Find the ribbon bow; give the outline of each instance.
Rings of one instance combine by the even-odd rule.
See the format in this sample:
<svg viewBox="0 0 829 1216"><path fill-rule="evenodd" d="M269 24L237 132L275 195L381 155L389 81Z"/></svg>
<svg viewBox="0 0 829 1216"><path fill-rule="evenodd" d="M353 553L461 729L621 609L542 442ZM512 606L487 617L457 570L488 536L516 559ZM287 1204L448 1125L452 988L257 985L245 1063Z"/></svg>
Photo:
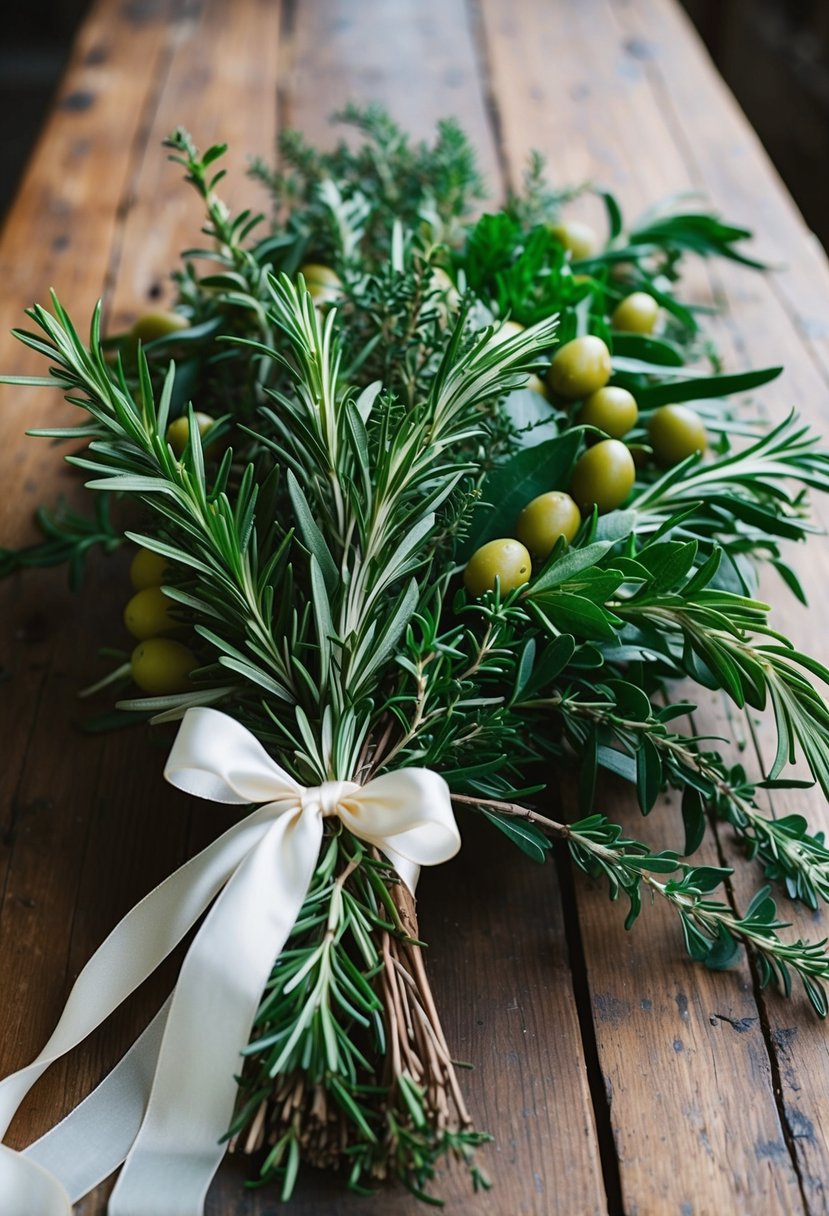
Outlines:
<svg viewBox="0 0 829 1216"><path fill-rule="evenodd" d="M0 1082L0 1140L28 1091L50 1064L81 1042L158 966L212 903L211 907L186 956L172 997L108 1077L68 1117L20 1155L0 1144L0 1205L5 1216L71 1216L72 1205L125 1161L108 1209L109 1216L200 1216L209 1184L226 1150L219 1142L230 1125L237 1092L234 1078L265 984L297 918L318 861L325 817L337 815L352 834L382 850L412 889L420 866L441 863L456 854L460 841L446 782L433 771L409 768L382 775L362 786L350 781L329 781L315 788L302 787L270 757L252 733L229 716L205 707L186 712L165 768L165 778L180 789L207 800L259 807L154 889L126 915L80 973L52 1037L35 1061Z"/></svg>

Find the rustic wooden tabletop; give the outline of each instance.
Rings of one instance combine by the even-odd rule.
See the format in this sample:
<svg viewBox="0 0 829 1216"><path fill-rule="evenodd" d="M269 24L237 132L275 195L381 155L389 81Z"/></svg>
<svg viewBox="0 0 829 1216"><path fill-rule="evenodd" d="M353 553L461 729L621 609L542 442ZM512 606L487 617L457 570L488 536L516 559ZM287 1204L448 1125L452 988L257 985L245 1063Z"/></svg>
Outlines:
<svg viewBox="0 0 829 1216"><path fill-rule="evenodd" d="M164 134L181 123L202 143L228 140L232 149L231 202L256 194L242 172L249 153L270 154L277 127L297 126L313 141L331 142L328 114L347 99L381 101L417 136L428 136L438 118L455 114L474 140L494 197L519 178L530 148L543 151L559 184L591 179L611 186L631 214L672 192L699 188L724 214L758 231L757 251L782 268L765 276L721 263L694 272L687 290L728 310L717 331L729 367L784 362L787 374L762 394L771 417L793 406L826 429L829 368L829 272L824 258L674 0L283 0L97 0L85 25L0 243L0 365L4 372L31 370L31 361L5 334L55 285L72 316L83 317L103 292L109 326L119 328L169 295L168 273L178 251L198 239L199 204L159 146ZM451 1047L475 1069L464 1077L475 1121L496 1137L483 1160L496 1186L487 1196L470 1196L459 1173L444 1182L448 1212L504 1216L783 1214L829 1212L829 1037L802 1001L763 992L745 963L726 974L709 973L685 960L676 925L654 907L630 935L604 890L553 866L535 867L482 830L468 835L460 859L423 878L419 903L433 981ZM46 1039L81 964L130 905L219 829L222 814L190 803L161 783L161 749L139 731L88 737L73 731L76 690L94 678L90 655L110 635L125 595L124 561L94 562L81 596L67 592L64 571L27 573L0 586L2 789L0 1002L0 1074L29 1061ZM77 494L76 482L47 442L23 438L25 426L54 423L66 407L43 391L4 389L0 417L0 537L7 546L32 539L35 504ZM67 1063L49 1072L13 1125L12 1141L22 1146L68 1108L109 1068L171 983L162 973ZM829 548L818 538L798 565L814 610L801 610L779 585L769 586L781 627L826 661L829 651L822 609ZM304 1216L415 1213L420 1205L406 1195L347 1196L328 1178L307 1178L289 1209ZM210 1192L209 1216L275 1213L280 1207L268 1192L242 1192L243 1164L229 1161ZM673 807L635 825L667 847L680 841ZM826 807L799 792L776 797L776 811L804 810L829 828ZM624 789L602 789L603 810L630 823L638 815ZM696 726L734 738L736 730L713 698ZM827 923L785 904L796 933L823 937ZM734 740L752 769L767 740L761 725L752 738ZM77 1208L85 1216L104 1213L104 1186ZM715 865L732 854L725 830L707 854Z"/></svg>

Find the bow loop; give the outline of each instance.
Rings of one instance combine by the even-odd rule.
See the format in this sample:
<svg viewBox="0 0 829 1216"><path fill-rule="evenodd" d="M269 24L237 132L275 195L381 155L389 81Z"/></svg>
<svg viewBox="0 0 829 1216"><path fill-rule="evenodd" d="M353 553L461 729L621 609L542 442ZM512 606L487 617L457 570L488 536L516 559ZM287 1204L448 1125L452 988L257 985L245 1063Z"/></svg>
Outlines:
<svg viewBox="0 0 829 1216"><path fill-rule="evenodd" d="M164 769L164 777L176 787L205 800L240 805L267 803L297 805L305 791L295 779L273 760L253 734L239 722L225 714L207 707L190 708L184 715Z"/></svg>

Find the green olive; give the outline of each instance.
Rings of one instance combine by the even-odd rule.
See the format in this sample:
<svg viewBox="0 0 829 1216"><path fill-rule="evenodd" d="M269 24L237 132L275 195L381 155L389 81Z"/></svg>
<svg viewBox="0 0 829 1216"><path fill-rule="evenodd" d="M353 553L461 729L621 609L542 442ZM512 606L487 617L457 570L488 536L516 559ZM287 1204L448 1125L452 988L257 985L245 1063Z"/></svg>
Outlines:
<svg viewBox="0 0 829 1216"><path fill-rule="evenodd" d="M166 433L166 439L177 456L181 456L189 440L190 435L189 426L189 416L182 415L169 424ZM200 435L203 437L214 423L214 418L205 413L196 412L194 416Z"/></svg>
<svg viewBox="0 0 829 1216"><path fill-rule="evenodd" d="M183 628L182 623L169 614L173 603L159 586L151 586L138 591L128 602L124 611L124 622L128 631L139 640L143 640Z"/></svg>
<svg viewBox="0 0 829 1216"><path fill-rule="evenodd" d="M602 339L593 335L586 335L567 342L556 352L547 374L547 381L551 390L558 395L570 399L577 399L586 397L607 385L611 372L610 352Z"/></svg>
<svg viewBox="0 0 829 1216"><path fill-rule="evenodd" d="M151 638L140 642L131 655L131 672L133 680L144 693L157 696L170 695L186 691L190 688L189 675L198 665L196 658L188 648L173 640L166 638Z"/></svg>
<svg viewBox="0 0 829 1216"><path fill-rule="evenodd" d="M502 595L521 586L529 580L531 573L531 558L527 549L521 542L508 538L501 538L486 543L473 553L466 565L464 573L464 583L468 592L476 597L495 589L497 579Z"/></svg>
<svg viewBox="0 0 829 1216"><path fill-rule="evenodd" d="M145 314L137 319L130 330L130 336L137 342L147 343L185 329L190 326L190 321L179 313L159 311Z"/></svg>
<svg viewBox="0 0 829 1216"><path fill-rule="evenodd" d="M570 489L573 497L582 510L590 510L595 504L600 514L614 510L626 500L635 482L635 468L632 456L626 445L617 439L608 439L600 442L586 451L577 462L573 472Z"/></svg>
<svg viewBox="0 0 829 1216"><path fill-rule="evenodd" d="M648 424L648 436L657 462L664 466L673 466L696 452L704 452L708 445L707 434L700 416L692 409L680 404L662 406L653 413Z"/></svg>
<svg viewBox="0 0 829 1216"><path fill-rule="evenodd" d="M130 564L129 575L132 586L137 591L160 586L165 579L169 566L166 558L144 547L137 550Z"/></svg>
<svg viewBox="0 0 829 1216"><path fill-rule="evenodd" d="M501 323L499 327L493 333L487 344L490 347L498 346L524 331L525 327L519 323L511 319L507 319Z"/></svg>
<svg viewBox="0 0 829 1216"><path fill-rule="evenodd" d="M659 313L659 304L652 296L645 292L637 291L623 298L614 310L611 319L612 327L618 330L642 334L651 334L655 328Z"/></svg>
<svg viewBox="0 0 829 1216"><path fill-rule="evenodd" d="M542 396L546 399L546 387L544 382L538 375L530 374L524 387L525 389L536 393Z"/></svg>
<svg viewBox="0 0 829 1216"><path fill-rule="evenodd" d="M564 247L571 255L573 260L587 259L595 255L599 249L599 239L594 229L586 223L574 220L567 222L562 222L551 226L550 230L552 234Z"/></svg>
<svg viewBox="0 0 829 1216"><path fill-rule="evenodd" d="M341 279L333 269L325 264L315 263L305 263L300 268L300 272L304 277L307 290L317 304L327 304L336 301L341 294L342 284Z"/></svg>
<svg viewBox="0 0 829 1216"><path fill-rule="evenodd" d="M537 496L524 508L517 520L516 535L532 554L542 559L546 558L552 550L560 537L564 537L568 543L572 541L581 524L581 515L578 507L570 495L556 490Z"/></svg>
<svg viewBox="0 0 829 1216"><path fill-rule="evenodd" d="M622 438L635 424L638 417L638 408L635 398L628 390L615 386L605 386L587 397L578 415L578 423L598 428L613 438Z"/></svg>

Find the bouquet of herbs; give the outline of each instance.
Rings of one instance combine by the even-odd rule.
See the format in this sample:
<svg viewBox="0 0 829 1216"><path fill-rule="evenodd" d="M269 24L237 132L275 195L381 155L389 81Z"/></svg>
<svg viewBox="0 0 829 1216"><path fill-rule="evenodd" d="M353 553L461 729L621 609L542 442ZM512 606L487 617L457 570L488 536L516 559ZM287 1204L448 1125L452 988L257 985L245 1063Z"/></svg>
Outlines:
<svg viewBox="0 0 829 1216"><path fill-rule="evenodd" d="M743 398L779 373L779 367L724 374L697 310L682 300L680 269L685 255L720 256L757 266L742 250L748 234L708 213L666 204L630 228L608 193L604 236L560 216L576 193L554 194L534 160L520 192L497 211L470 218L482 191L472 151L454 123L443 123L433 146L413 146L383 112L372 108L339 116L362 132L363 143L320 154L293 133L282 138L281 168L253 167L273 198L273 217L229 213L218 195L223 147L200 152L181 129L168 144L206 205L205 246L185 253L173 312L144 315L128 334L103 337L97 311L85 340L57 301L29 312L36 329L17 333L51 365L39 383L58 387L81 417L73 426L34 433L83 443L69 458L97 496L93 514L42 510L43 543L0 555L0 569L66 561L76 582L90 548L132 545L134 592L124 614L136 648L106 652L111 669L91 690L110 704L89 726L175 722L195 707L213 706L245 726L303 789L339 781L364 786L380 774L427 768L445 780L464 832L484 817L533 860L542 862L556 839L582 871L606 877L611 898L624 894L631 926L646 894L672 906L692 957L722 968L745 946L765 979L788 991L795 976L819 1016L827 1014L825 942L787 941L767 885L740 916L716 891L729 872L692 861L712 818L727 820L763 876L812 908L829 896L829 851L800 816L771 820L756 805L755 788L780 786L798 756L829 793L829 711L819 688L829 671L778 632L756 593L758 566L771 562L793 594L803 597L782 545L809 535L807 490L829 488L829 456L793 414L769 427ZM474 1158L478 1144L425 974L412 893L386 854L330 816L304 902L265 987L245 1051L231 1136L236 1149L263 1152L261 1179L278 1179L287 1199L303 1162L340 1169L355 1190L392 1176L424 1195L444 1154L466 1161L475 1186L488 1185ZM773 718L779 745L770 771L749 776L682 723L694 710L690 681ZM645 815L666 786L680 790L685 852L654 851L607 819L593 801L600 768L632 782ZM544 790L576 762L581 806L571 823L550 818Z"/></svg>

